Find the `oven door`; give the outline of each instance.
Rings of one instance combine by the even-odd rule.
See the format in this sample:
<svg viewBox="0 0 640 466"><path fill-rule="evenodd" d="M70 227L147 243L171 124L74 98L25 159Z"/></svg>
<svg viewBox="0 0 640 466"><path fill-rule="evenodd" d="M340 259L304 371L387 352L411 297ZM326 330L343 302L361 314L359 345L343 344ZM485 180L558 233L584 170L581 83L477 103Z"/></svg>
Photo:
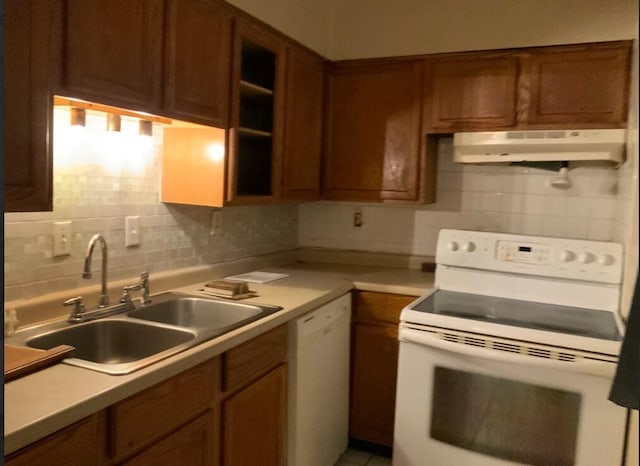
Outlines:
<svg viewBox="0 0 640 466"><path fill-rule="evenodd" d="M622 460L626 418L626 410L606 400L615 366L613 362L579 359L574 362L567 362L485 348L481 335L471 334L466 345L463 338L444 340L438 333L406 327L403 323L400 328L400 343L393 454L393 466L454 465L458 466L535 465L618 466Z"/></svg>

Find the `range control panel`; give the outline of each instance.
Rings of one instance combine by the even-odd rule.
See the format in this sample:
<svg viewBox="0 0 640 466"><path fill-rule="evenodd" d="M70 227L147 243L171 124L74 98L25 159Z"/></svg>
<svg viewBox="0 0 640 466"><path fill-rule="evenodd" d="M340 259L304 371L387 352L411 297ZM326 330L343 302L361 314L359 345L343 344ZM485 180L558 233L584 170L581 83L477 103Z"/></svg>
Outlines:
<svg viewBox="0 0 640 466"><path fill-rule="evenodd" d="M621 244L610 242L531 236L462 230L441 230L439 236L436 257L437 264L506 272L617 284L621 282L623 253Z"/></svg>

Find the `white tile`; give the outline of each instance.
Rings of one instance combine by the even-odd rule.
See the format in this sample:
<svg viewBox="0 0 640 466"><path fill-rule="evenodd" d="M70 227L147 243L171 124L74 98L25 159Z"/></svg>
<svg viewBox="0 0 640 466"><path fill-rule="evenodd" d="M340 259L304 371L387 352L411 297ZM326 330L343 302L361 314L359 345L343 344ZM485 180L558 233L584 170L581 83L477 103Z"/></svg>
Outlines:
<svg viewBox="0 0 640 466"><path fill-rule="evenodd" d="M566 218L557 216L545 215L543 218L543 222L542 233L544 236L561 237L565 237L566 225Z"/></svg>
<svg viewBox="0 0 640 466"><path fill-rule="evenodd" d="M573 217L569 217L566 222L565 235L570 238L583 239L587 239L588 223L587 218Z"/></svg>
<svg viewBox="0 0 640 466"><path fill-rule="evenodd" d="M610 220L592 218L588 220L587 238L591 240L601 240L606 241L611 240L612 233L613 227L613 222Z"/></svg>
<svg viewBox="0 0 640 466"><path fill-rule="evenodd" d="M522 233L529 235L541 235L543 226L543 215L536 215L528 214L522 216Z"/></svg>
<svg viewBox="0 0 640 466"><path fill-rule="evenodd" d="M500 192L486 192L480 194L481 202L481 210L489 212L499 212L503 210L503 194Z"/></svg>
<svg viewBox="0 0 640 466"><path fill-rule="evenodd" d="M546 196L538 195L525 195L523 201L523 213L528 214L533 214L537 215L545 213L545 204Z"/></svg>

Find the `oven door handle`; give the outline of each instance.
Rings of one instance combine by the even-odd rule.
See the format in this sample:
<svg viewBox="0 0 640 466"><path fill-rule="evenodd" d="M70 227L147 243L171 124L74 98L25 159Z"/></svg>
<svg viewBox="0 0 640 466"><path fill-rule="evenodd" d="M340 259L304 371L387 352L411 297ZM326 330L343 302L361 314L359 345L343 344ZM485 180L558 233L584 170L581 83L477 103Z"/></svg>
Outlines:
<svg viewBox="0 0 640 466"><path fill-rule="evenodd" d="M566 370L599 376L610 377L614 376L616 364L612 362L593 360L579 357L574 361L563 361L522 354L506 352L443 340L429 332L411 328L406 328L401 325L399 331L399 342L411 342L441 350L471 357L512 364L532 366L549 369Z"/></svg>

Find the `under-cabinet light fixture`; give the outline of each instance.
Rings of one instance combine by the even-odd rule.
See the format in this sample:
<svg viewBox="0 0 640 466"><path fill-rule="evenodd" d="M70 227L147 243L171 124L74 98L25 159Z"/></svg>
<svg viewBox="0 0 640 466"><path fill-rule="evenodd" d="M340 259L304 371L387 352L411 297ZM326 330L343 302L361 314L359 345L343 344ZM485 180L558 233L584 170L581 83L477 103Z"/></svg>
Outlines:
<svg viewBox="0 0 640 466"><path fill-rule="evenodd" d="M114 132L120 132L121 130L121 116L113 113L109 113L107 116L107 131Z"/></svg>
<svg viewBox="0 0 640 466"><path fill-rule="evenodd" d="M152 136L152 122L148 120L140 120L139 123L139 134L143 136Z"/></svg>
<svg viewBox="0 0 640 466"><path fill-rule="evenodd" d="M86 124L86 114L85 109L82 108L72 107L70 113L70 122L71 126L80 126L84 127Z"/></svg>

